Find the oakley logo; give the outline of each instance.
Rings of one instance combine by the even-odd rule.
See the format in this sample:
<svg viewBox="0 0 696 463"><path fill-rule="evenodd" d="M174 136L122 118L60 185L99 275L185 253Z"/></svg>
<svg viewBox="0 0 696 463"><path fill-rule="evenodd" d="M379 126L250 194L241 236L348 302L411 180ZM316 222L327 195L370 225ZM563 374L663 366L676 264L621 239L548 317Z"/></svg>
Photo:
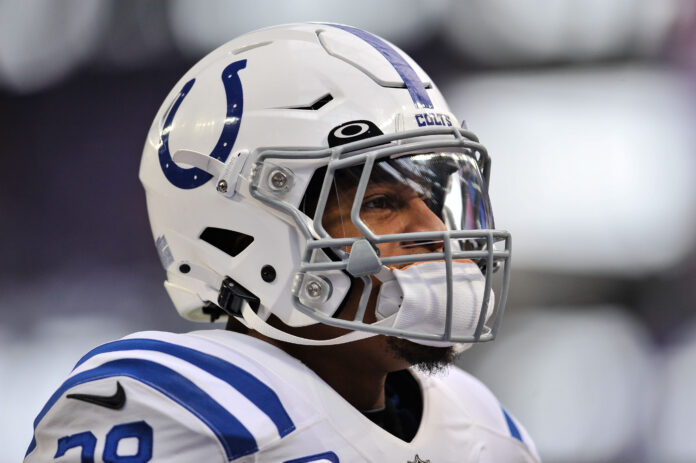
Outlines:
<svg viewBox="0 0 696 463"><path fill-rule="evenodd" d="M419 127L430 126L453 126L450 118L448 115L439 113L420 113L415 115L416 121Z"/></svg>
<svg viewBox="0 0 696 463"><path fill-rule="evenodd" d="M365 123L359 122L351 123L340 127L334 131L334 135L338 138L350 138L357 137L365 133L369 130L369 126Z"/></svg>
<svg viewBox="0 0 696 463"><path fill-rule="evenodd" d="M246 67L247 60L240 60L229 65L222 71L221 78L226 94L226 111L225 122L218 140L210 155L224 163L228 157L236 140L241 122L243 110L243 94L241 82L238 72ZM160 165L165 176L174 186L184 189L191 189L199 187L211 179L212 175L198 168L183 168L174 163L171 156L169 145L169 135L172 128L174 119L182 103L195 84L195 79L192 79L185 84L167 112L161 133L158 153Z"/></svg>
<svg viewBox="0 0 696 463"><path fill-rule="evenodd" d="M332 147L384 134L373 122L366 120L356 120L344 123L332 129L329 134L328 137L329 146Z"/></svg>

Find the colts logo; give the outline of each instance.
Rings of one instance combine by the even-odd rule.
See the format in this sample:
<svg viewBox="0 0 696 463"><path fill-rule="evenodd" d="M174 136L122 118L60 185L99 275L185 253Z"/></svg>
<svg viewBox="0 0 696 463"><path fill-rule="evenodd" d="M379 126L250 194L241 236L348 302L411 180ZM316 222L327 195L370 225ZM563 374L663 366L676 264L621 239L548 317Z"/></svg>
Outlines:
<svg viewBox="0 0 696 463"><path fill-rule="evenodd" d="M241 60L228 65L223 71L221 77L226 95L226 116L222 132L210 156L224 163L227 159L237 138L243 110L243 94L241 82L238 72L246 67L246 60ZM205 184L213 176L198 168L181 168L173 162L169 148L169 136L174 118L181 104L195 83L195 78L186 83L168 111L162 131L160 135L159 160L163 172L166 177L174 186L184 189L193 189Z"/></svg>
<svg viewBox="0 0 696 463"><path fill-rule="evenodd" d="M416 121L419 127L430 126L453 126L450 118L448 115L439 113L420 113L415 115Z"/></svg>

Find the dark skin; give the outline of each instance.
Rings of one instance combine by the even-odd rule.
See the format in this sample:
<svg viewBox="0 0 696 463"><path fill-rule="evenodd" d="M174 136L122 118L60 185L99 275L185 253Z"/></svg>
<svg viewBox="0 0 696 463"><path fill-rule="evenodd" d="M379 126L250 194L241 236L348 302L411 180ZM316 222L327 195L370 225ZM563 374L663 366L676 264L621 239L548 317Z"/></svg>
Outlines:
<svg viewBox="0 0 696 463"><path fill-rule="evenodd" d="M425 359L445 363L452 358L452 348L437 348L419 345L402 339L375 336L355 342L326 346L308 346L281 342L250 330L249 335L274 345L301 361L310 368L347 401L359 410L371 410L385 407L385 381L388 373L405 369ZM382 183L368 187L361 208L361 218L376 234L417 232L422 231L445 230L445 226L441 219L428 208L421 194L403 185ZM333 237L353 237L362 235L350 220L350 210L355 190L342 193L341 198L330 197L323 222L326 231ZM294 335L312 339L328 339L337 337L350 331L341 328L320 324L297 328L284 325L273 316L269 322ZM381 257L442 251L442 243L395 242L379 244ZM349 294L340 318L352 320L357 309L363 285L358 281ZM374 313L379 281L373 278L373 288L366 314L366 321L370 323L376 321Z"/></svg>

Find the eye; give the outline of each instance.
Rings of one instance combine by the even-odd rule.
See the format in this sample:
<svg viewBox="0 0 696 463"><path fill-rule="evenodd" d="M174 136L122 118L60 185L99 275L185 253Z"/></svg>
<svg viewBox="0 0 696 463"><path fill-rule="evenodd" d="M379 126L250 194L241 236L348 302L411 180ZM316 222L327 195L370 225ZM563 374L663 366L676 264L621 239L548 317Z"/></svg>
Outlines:
<svg viewBox="0 0 696 463"><path fill-rule="evenodd" d="M361 206L361 210L370 210L393 209L395 205L394 200L386 195L372 195L371 197L365 198Z"/></svg>

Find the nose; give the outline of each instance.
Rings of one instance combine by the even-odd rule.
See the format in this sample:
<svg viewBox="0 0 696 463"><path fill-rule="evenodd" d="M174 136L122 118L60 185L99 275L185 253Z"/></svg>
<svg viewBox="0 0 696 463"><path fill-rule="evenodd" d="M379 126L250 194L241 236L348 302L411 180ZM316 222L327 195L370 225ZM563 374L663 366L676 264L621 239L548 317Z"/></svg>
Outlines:
<svg viewBox="0 0 696 463"><path fill-rule="evenodd" d="M446 230L445 224L438 215L437 215L431 210L423 199L419 198L414 198L409 201L408 218L404 232L411 232L442 231Z"/></svg>
<svg viewBox="0 0 696 463"><path fill-rule="evenodd" d="M408 214L408 218L404 228L405 233L441 231L446 230L446 226L439 216L435 214L421 198L413 198L409 203ZM409 247L425 248L430 252L441 252L443 248L443 243L441 239L438 240L428 239L426 240L414 240L401 243Z"/></svg>

